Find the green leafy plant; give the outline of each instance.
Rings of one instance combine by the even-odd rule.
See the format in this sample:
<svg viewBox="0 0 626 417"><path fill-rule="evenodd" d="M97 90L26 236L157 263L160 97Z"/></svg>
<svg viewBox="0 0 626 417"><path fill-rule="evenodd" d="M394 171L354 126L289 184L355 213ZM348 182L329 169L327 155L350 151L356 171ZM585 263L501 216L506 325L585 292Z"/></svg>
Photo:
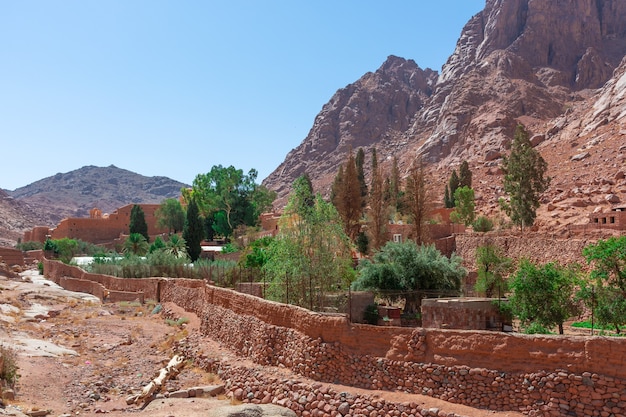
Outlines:
<svg viewBox="0 0 626 417"><path fill-rule="evenodd" d="M372 325L376 325L377 324L379 319L378 304L377 303L373 303L366 306L363 317L365 322Z"/></svg>
<svg viewBox="0 0 626 417"><path fill-rule="evenodd" d="M483 232L483 233L487 232L492 231L494 227L494 223L488 217L484 216L481 215L476 218L472 224L472 227L474 231L479 232Z"/></svg>

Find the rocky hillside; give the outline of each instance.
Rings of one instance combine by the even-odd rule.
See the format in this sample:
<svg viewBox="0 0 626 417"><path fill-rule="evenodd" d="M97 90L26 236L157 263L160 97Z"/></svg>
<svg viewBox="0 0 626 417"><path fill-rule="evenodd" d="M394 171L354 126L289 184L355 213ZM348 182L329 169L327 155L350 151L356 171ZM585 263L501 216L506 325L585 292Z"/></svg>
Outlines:
<svg viewBox="0 0 626 417"><path fill-rule="evenodd" d="M133 203L161 203L164 199L179 197L181 188L187 185L165 177L147 177L112 165L108 167L87 166L70 172L57 174L12 191L0 191L0 236L8 236L5 240L16 241L23 231L37 225L56 226L61 219L68 217L88 217L90 208L99 207L103 213L111 212L122 206Z"/></svg>
<svg viewBox="0 0 626 417"><path fill-rule="evenodd" d="M626 52L626 2L618 0L571 0L560 2L549 0L487 0L485 8L465 25L455 49L440 73L421 69L412 61L391 56L375 73L368 73L354 83L338 91L318 115L308 136L263 183L280 194L279 204L284 203L293 180L304 171L311 175L315 189L326 194L340 163L344 162L349 149L377 147L380 159L388 164L395 155L404 171L419 154L430 164L434 189L441 190L452 169L467 159L474 172L479 211L494 215L501 191L500 158L508 149L515 125L521 122L535 135L533 142L548 161L552 185L545 198L545 203L552 203L551 212L540 212L540 224L551 227L585 221L589 210L610 203L604 198L615 193L614 203L625 198L623 138L626 133L623 108L626 70L620 63ZM571 159L585 150L590 155Z"/></svg>

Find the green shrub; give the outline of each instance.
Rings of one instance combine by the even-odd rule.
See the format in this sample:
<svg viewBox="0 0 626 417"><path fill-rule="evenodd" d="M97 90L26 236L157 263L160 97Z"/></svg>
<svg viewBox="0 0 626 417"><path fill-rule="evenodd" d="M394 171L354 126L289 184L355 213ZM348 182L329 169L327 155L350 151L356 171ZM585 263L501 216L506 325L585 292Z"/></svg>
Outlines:
<svg viewBox="0 0 626 417"><path fill-rule="evenodd" d="M4 383L13 388L17 382L19 378L17 362L17 353L11 348L0 344L0 381L4 381Z"/></svg>
<svg viewBox="0 0 626 417"><path fill-rule="evenodd" d="M369 304L366 308L364 312L364 318L365 322L372 325L376 325L378 323L379 317L378 308L378 304L376 303L372 303L374 304Z"/></svg>
<svg viewBox="0 0 626 417"><path fill-rule="evenodd" d="M472 223L472 227L474 231L479 232L488 232L492 230L493 230L494 225L492 221L488 218L485 216L480 216L476 218L476 220Z"/></svg>
<svg viewBox="0 0 626 417"><path fill-rule="evenodd" d="M33 241L30 241L26 242L17 243L16 248L22 251L39 250L43 249L43 244L40 242Z"/></svg>

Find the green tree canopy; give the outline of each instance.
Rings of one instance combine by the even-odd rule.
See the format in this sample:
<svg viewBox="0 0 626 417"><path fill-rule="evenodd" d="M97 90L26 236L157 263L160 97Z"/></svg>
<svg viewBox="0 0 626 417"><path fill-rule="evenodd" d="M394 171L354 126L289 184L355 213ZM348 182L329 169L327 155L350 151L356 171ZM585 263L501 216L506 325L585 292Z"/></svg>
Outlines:
<svg viewBox="0 0 626 417"><path fill-rule="evenodd" d="M559 334L563 334L563 321L580 313L580 306L576 300L575 293L579 281L577 268L573 267L563 267L554 263L550 263L540 266L535 265L527 259L522 259L510 283L512 294L509 299L512 311L520 320L523 326L527 327L533 324L537 324L545 328L551 328L558 325Z"/></svg>
<svg viewBox="0 0 626 417"><path fill-rule="evenodd" d="M461 258L453 254L450 258L445 257L432 245L417 245L411 240L401 243L389 242L374 254L372 261L366 259L360 262L358 279L352 284L352 290L379 290L393 301L400 299L405 299L405 313L418 313L421 303L421 299L431 294L451 291L457 294L460 289L462 278L468 273L461 265Z"/></svg>
<svg viewBox="0 0 626 417"><path fill-rule="evenodd" d="M369 200L369 209L367 213L368 225L368 231L370 235L370 241L373 249L378 250L385 243L386 237L386 226L389 220L388 211L388 203L384 197L384 183L381 169L378 163L376 149L372 149L371 166L372 171Z"/></svg>
<svg viewBox="0 0 626 417"><path fill-rule="evenodd" d="M477 247L476 252L477 278L475 289L477 292L484 293L486 297L501 297L505 296L509 289L508 280L508 274L512 272L513 266L511 258L505 257L500 248L492 244L489 244Z"/></svg>
<svg viewBox="0 0 626 417"><path fill-rule="evenodd" d="M267 258L262 270L271 281L266 294L272 299L314 309L322 299L324 293L335 290L339 287L344 288L352 281L353 275L350 240L345 233L339 214L332 204L324 201L320 195L313 196L309 180L302 175L294 182L292 194L280 220L279 232L267 249Z"/></svg>
<svg viewBox="0 0 626 417"><path fill-rule="evenodd" d="M522 125L517 125L509 157L503 157L502 169L504 173L504 190L509 197L508 201L500 199L501 206L514 223L522 230L533 225L536 217L536 211L540 204L540 196L549 186L550 178L546 176L547 164L538 152L531 145L528 133Z"/></svg>
<svg viewBox="0 0 626 417"><path fill-rule="evenodd" d="M145 218L145 213L140 205L134 205L131 210L129 224L129 234L139 233L145 238L146 242L149 242L148 227Z"/></svg>
<svg viewBox="0 0 626 417"><path fill-rule="evenodd" d="M175 234L183 230L185 219L185 212L179 200L175 198L169 198L164 200L156 211L155 214L157 221L157 226L163 228L167 228L169 232Z"/></svg>
<svg viewBox="0 0 626 417"><path fill-rule="evenodd" d="M459 187L465 187L472 188L472 173L469 167L468 161L463 161L459 167L458 182Z"/></svg>
<svg viewBox="0 0 626 417"><path fill-rule="evenodd" d="M452 221L464 224L466 226L472 224L475 218L475 213L474 190L466 186L458 187L454 194L455 209L450 216Z"/></svg>
<svg viewBox="0 0 626 417"><path fill-rule="evenodd" d="M611 237L586 246L583 250L583 255L586 259L587 263L593 266L590 276L591 280L583 285L579 295L584 299L586 305L593 310L600 325L613 325L619 334L621 325L626 324L626 236L619 237Z"/></svg>
<svg viewBox="0 0 626 417"><path fill-rule="evenodd" d="M218 165L212 167L209 173L197 175L193 182L191 190L183 190L183 195L187 203L194 199L202 216L213 219L212 226L216 232L226 237L230 237L237 226L242 225L253 226L257 224L260 214L269 209L275 198L275 193L262 186L255 183L258 174L256 170L252 169L246 174L232 166L226 167Z"/></svg>

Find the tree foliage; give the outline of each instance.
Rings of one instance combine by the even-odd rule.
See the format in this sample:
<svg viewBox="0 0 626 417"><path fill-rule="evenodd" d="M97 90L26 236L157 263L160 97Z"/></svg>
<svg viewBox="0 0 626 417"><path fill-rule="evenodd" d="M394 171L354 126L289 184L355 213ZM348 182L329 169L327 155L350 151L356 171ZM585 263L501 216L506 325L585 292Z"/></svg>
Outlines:
<svg viewBox="0 0 626 417"><path fill-rule="evenodd" d="M385 182L385 199L393 212L393 214L403 212L403 206L402 208L403 198L402 183L397 158L394 156L390 175Z"/></svg>
<svg viewBox="0 0 626 417"><path fill-rule="evenodd" d="M272 203L275 198L275 193L262 186L255 183L258 174L256 170L252 169L246 174L232 166L226 167L215 165L208 173L197 175L193 182L191 190L183 190L183 195L187 203L195 199L202 217L213 219L210 224L216 233L229 238L236 227L243 224L250 226L256 225L261 213L271 208Z"/></svg>
<svg viewBox="0 0 626 417"><path fill-rule="evenodd" d="M579 294L588 306L592 309L600 324L614 326L617 332L620 333L620 326L626 324L626 236L612 237L586 246L583 250L583 255L586 259L587 263L593 266L590 277L591 281L584 284Z"/></svg>
<svg viewBox="0 0 626 417"><path fill-rule="evenodd" d="M421 304L421 299L429 295L441 295L441 292L451 291L457 293L460 289L462 278L466 275L466 271L461 265L461 258L453 254L450 258L445 257L432 245L424 245L418 246L414 241L408 241L401 243L389 242L375 253L372 260L364 260L360 262L358 278L352 285L352 290L380 290L381 294L393 301L404 298L405 304L405 313L417 313Z"/></svg>
<svg viewBox="0 0 626 417"><path fill-rule="evenodd" d="M404 206L410 218L412 226L412 237L419 246L427 241L427 233L426 224L431 207L430 200L430 189L426 181L426 177L425 167L421 159L416 159L413 164L409 172L409 175L406 180L406 188L404 196Z"/></svg>
<svg viewBox="0 0 626 417"><path fill-rule="evenodd" d="M501 206L514 223L522 230L533 225L536 217L536 211L540 204L540 196L549 186L550 178L546 176L547 164L538 152L531 145L528 133L522 125L517 125L509 157L503 157L502 169L504 173L504 190L509 197L508 201L500 199Z"/></svg>
<svg viewBox="0 0 626 417"><path fill-rule="evenodd" d="M388 204L384 197L384 183L381 168L378 163L376 150L375 147L372 151L371 168L372 174L370 187L369 204L369 209L367 214L368 224L369 239L372 249L377 250L385 243L386 237L386 226L388 222Z"/></svg>
<svg viewBox="0 0 626 417"><path fill-rule="evenodd" d="M185 219L185 212L179 200L174 198L169 198L164 200L156 211L155 214L157 222L157 226L161 228L167 228L169 232L175 234L183 230Z"/></svg>
<svg viewBox="0 0 626 417"><path fill-rule="evenodd" d="M455 208L450 217L452 221L464 224L466 226L472 224L475 219L475 213L474 190L466 186L458 187L454 194Z"/></svg>
<svg viewBox="0 0 626 417"><path fill-rule="evenodd" d="M186 252L193 263L199 258L201 251L201 243L204 237L203 228L203 222L200 215L198 206L195 199L191 199L187 207L186 220L184 226L182 239L186 246Z"/></svg>
<svg viewBox="0 0 626 417"><path fill-rule="evenodd" d="M468 161L463 161L459 167L458 182L458 187L465 187L472 188L472 173L469 167Z"/></svg>
<svg viewBox="0 0 626 417"><path fill-rule="evenodd" d="M131 233L126 239L124 243L124 253L128 255L133 255L142 256L146 254L149 250L149 246L148 242L144 236L140 233Z"/></svg>
<svg viewBox="0 0 626 417"><path fill-rule="evenodd" d="M354 243L360 231L360 221L363 214L362 193L356 162L354 155L350 153L343 169L340 168L333 184L332 192L333 190L332 202L336 208L343 222L344 228L346 233Z"/></svg>
<svg viewBox="0 0 626 417"><path fill-rule="evenodd" d="M475 287L475 291L485 294L486 297L502 297L509 291L508 276L513 268L512 260L504 256L500 248L492 244L489 244L477 247L476 252L477 276L477 281Z"/></svg>
<svg viewBox="0 0 626 417"><path fill-rule="evenodd" d="M344 288L352 281L354 273L352 266L351 249L350 241L343 229L341 218L333 205L324 201L319 194L313 195L310 182L303 176L295 180L291 195L279 223L279 232L267 249L267 259L262 269L271 281L266 294L272 299L311 308L319 306L322 301L322 295L339 287Z"/></svg>
<svg viewBox="0 0 626 417"><path fill-rule="evenodd" d="M149 241L148 228L145 218L145 213L140 205L134 205L131 210L129 224L129 234L139 233L144 237L147 242Z"/></svg>
<svg viewBox="0 0 626 417"><path fill-rule="evenodd" d="M563 267L554 263L550 263L540 266L535 265L526 259L522 259L514 275L510 284L513 292L509 299L512 311L520 320L523 326L534 324L547 328L558 326L559 334L563 334L563 321L580 313L580 306L575 297L576 288L579 282L577 267Z"/></svg>

